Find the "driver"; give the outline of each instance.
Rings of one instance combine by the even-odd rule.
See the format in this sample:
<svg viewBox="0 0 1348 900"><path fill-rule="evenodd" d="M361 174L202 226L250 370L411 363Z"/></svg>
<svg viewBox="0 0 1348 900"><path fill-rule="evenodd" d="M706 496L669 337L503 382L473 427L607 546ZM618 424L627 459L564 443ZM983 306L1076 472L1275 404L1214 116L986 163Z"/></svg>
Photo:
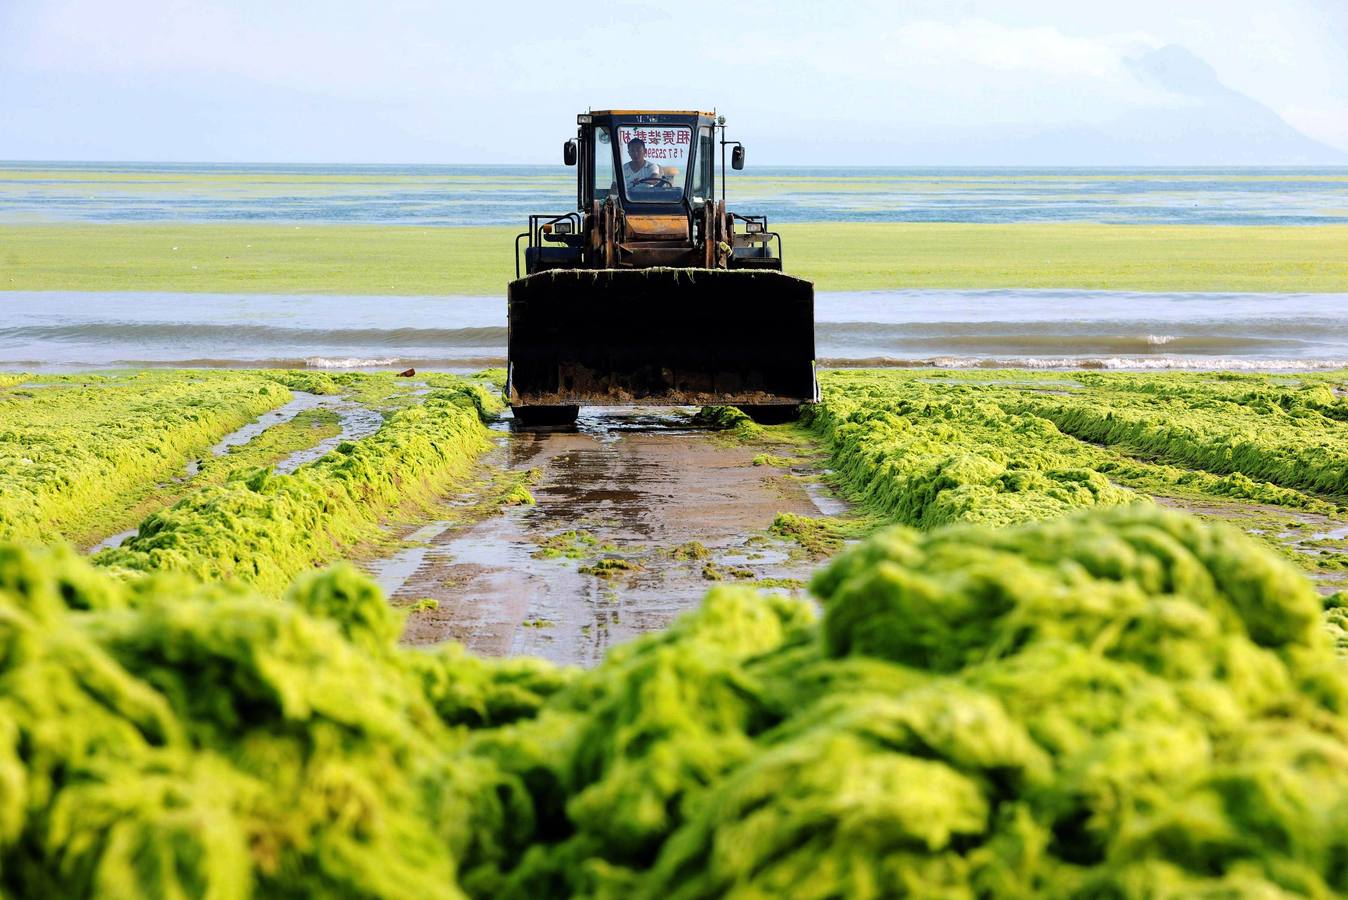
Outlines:
<svg viewBox="0 0 1348 900"><path fill-rule="evenodd" d="M624 166L624 173L628 189L643 183L647 186L654 186L653 182L662 177L661 168L646 159L646 150L644 141L639 138L634 138L627 143L627 148L631 161Z"/></svg>

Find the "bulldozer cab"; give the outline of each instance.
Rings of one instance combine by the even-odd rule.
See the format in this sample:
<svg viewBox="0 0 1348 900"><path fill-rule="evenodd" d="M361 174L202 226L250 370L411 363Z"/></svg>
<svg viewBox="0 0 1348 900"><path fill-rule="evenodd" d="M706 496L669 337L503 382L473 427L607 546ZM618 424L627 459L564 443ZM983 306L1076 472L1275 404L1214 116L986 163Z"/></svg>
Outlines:
<svg viewBox="0 0 1348 900"><path fill-rule="evenodd" d="M563 144L564 162L577 168L576 209L530 216L528 229L516 238L517 277L508 290L509 354L507 394L520 420L567 421L580 405L738 405L762 419L781 418L818 395L814 375L813 285L782 273L781 236L769 230L766 217L728 213L725 203L725 151L733 146L733 168L743 168L743 146L725 139L724 118L702 111L606 110L578 115L576 138ZM716 149L721 149L721 197L717 199Z"/></svg>
<svg viewBox="0 0 1348 900"><path fill-rule="evenodd" d="M708 114L637 115L625 122L622 116L598 114L599 122L581 123L578 138L585 164L581 173L581 205L613 198L631 214L681 214L687 205L699 210L714 194L714 123Z"/></svg>

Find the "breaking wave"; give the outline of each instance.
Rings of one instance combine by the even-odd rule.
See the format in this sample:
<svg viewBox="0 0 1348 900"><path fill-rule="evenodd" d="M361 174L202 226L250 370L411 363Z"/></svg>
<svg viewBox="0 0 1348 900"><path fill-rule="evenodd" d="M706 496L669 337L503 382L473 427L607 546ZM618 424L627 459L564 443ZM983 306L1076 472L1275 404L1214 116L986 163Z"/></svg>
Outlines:
<svg viewBox="0 0 1348 900"><path fill-rule="evenodd" d="M350 357L333 359L324 357L310 357L303 360L305 367L323 369L355 369L383 367L401 363L397 357L384 358L370 358Z"/></svg>
<svg viewBox="0 0 1348 900"><path fill-rule="evenodd" d="M1248 371L1288 371L1335 370L1348 368L1348 358L1257 358L1226 356L1120 356L1092 357L1088 356L1034 357L939 356L924 358L869 357L831 357L819 359L819 365L826 368L984 368L989 369L1012 368L1041 369L1162 370L1167 369L1209 371L1231 370Z"/></svg>
<svg viewBox="0 0 1348 900"><path fill-rule="evenodd" d="M441 328L395 327L308 327L247 323L203 323L95 321L66 324L32 324L0 328L0 340L70 343L81 342L121 342L135 344L174 342L190 345L219 340L231 345L262 346L330 345L387 346L505 347L508 332L505 326Z"/></svg>
<svg viewBox="0 0 1348 900"><path fill-rule="evenodd" d="M824 365L1245 370L1333 369L1348 365L1348 294L1232 294L1210 295L1114 292L916 290L816 295L816 353ZM252 367L468 371L504 365L509 336L502 298L415 298L18 292L0 304L0 370L66 370L121 366ZM633 341L659 337L633 333Z"/></svg>

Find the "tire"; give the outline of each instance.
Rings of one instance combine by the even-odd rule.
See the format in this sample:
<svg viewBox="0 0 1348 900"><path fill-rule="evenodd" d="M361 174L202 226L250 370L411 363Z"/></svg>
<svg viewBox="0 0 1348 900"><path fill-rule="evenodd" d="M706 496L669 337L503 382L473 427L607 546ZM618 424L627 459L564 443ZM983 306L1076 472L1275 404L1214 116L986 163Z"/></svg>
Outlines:
<svg viewBox="0 0 1348 900"><path fill-rule="evenodd" d="M578 416L579 406L570 405L566 406L539 406L511 407L517 424L526 427L564 426L574 424Z"/></svg>
<svg viewBox="0 0 1348 900"><path fill-rule="evenodd" d="M799 417L800 409L798 405L784 404L773 404L771 405L743 405L738 408L755 423L761 425L779 425L794 421Z"/></svg>

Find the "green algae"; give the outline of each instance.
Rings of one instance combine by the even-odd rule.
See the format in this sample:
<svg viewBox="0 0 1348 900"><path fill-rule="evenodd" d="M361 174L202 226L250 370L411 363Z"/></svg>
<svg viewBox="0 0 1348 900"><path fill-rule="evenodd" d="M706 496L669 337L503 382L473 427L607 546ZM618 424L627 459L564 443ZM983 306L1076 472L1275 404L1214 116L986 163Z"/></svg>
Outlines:
<svg viewBox="0 0 1348 900"><path fill-rule="evenodd" d="M351 388L357 381L367 376L350 373L336 373L308 370L278 370L265 373L268 377L290 389L318 395L338 395Z"/></svg>
<svg viewBox="0 0 1348 900"><path fill-rule="evenodd" d="M239 470L261 466L271 466L299 451L312 448L324 440L338 436L341 432L340 417L330 409L318 408L299 412L293 418L268 427L244 444L231 446L220 456L206 456L199 461L198 475L191 481L199 483L221 483Z"/></svg>
<svg viewBox="0 0 1348 900"><path fill-rule="evenodd" d="M455 652L410 654L393 648L401 623L371 583L348 567L297 582L284 604L167 575L128 585L98 574L68 551L1 546L0 558L0 766L7 788L0 803L0 889L17 896L190 896L309 895L462 897L453 866L465 820L492 815L477 786L494 777L488 768L457 760L458 722L494 715L504 721L533 712L567 677L530 663L488 668Z"/></svg>
<svg viewBox="0 0 1348 900"><path fill-rule="evenodd" d="M1077 437L1217 473L1237 475L1283 487L1348 498L1348 443L1344 439L1344 422L1348 420L1348 398L1334 395L1324 383L1282 389L1267 382L1200 380L1192 376L1085 376L1081 380L1093 389L1083 397L1025 398L1022 407L1053 422L1061 430Z"/></svg>
<svg viewBox="0 0 1348 900"><path fill-rule="evenodd" d="M705 545L698 541L689 541L676 546L671 552L672 558L678 560L704 560L710 558L711 552Z"/></svg>
<svg viewBox="0 0 1348 900"><path fill-rule="evenodd" d="M811 426L827 441L842 484L872 515L915 525L878 532L815 576L821 623L809 604L724 585L668 630L613 649L594 672L574 673L531 660L478 661L452 645L429 654L395 647L399 624L372 586L350 570L309 576L280 603L260 600L240 581L203 588L178 575L117 582L61 552L0 548L0 870L0 889L38 885L72 894L320 894L506 897L925 896L1337 896L1348 887L1348 673L1333 652L1348 647L1344 594L1322 602L1296 570L1238 531L1153 507L1122 484L1162 483L1174 467L1068 436L1034 405L1059 401L1023 385L852 373L824 378L825 398ZM859 532L853 522L791 517L782 533L831 554ZM1170 381L1195 404L1249 393L1263 382L1184 376ZM1333 423L1336 401L1319 393L1304 406ZM22 619L44 609L50 627L35 640Z"/></svg>
<svg viewBox="0 0 1348 900"><path fill-rule="evenodd" d="M356 442L344 442L329 454L284 476L261 468L239 472L221 484L207 486L143 521L136 536L96 557L97 564L127 572L177 571L190 573L202 580L245 581L268 593L277 593L301 570L339 555L342 549L374 535L382 518L409 504L428 501L434 491L465 475L477 455L489 446L479 410L483 401L474 388L440 390L427 395L421 405L392 412L376 434Z"/></svg>
<svg viewBox="0 0 1348 900"><path fill-rule="evenodd" d="M1341 590L1325 597L1323 601L1324 607L1324 619L1326 628L1334 642L1335 648L1339 655L1348 657L1348 591Z"/></svg>
<svg viewBox="0 0 1348 900"><path fill-rule="evenodd" d="M574 559L583 559L599 553L616 552L616 546L607 542L601 542L599 538L587 530L569 530L548 536L539 542L540 549L531 554L534 558L545 559L559 558Z"/></svg>
<svg viewBox="0 0 1348 900"><path fill-rule="evenodd" d="M806 586L805 581L801 579L777 577L769 577L755 579L754 586L759 589L768 590L778 589L795 591L796 590L803 590Z"/></svg>
<svg viewBox="0 0 1348 900"><path fill-rule="evenodd" d="M1343 817L1348 810L1348 679L1318 626L1319 601L1299 575L1237 532L1143 506L1088 511L1047 523L992 529L980 526L885 531L841 558L815 580L826 618L816 627L807 607L728 588L711 593L701 613L622 648L555 697L542 717L473 741L528 778L558 824L512 868L472 872L480 896L700 897L727 896L1147 896L1246 891L1330 896L1345 889Z"/></svg>
<svg viewBox="0 0 1348 900"><path fill-rule="evenodd" d="M748 416L736 407L724 406L700 408L693 418L695 423L723 433L726 437L739 442L750 443L762 441L768 433L765 427L753 422Z"/></svg>
<svg viewBox="0 0 1348 900"><path fill-rule="evenodd" d="M1183 506L1242 503L1279 507L1337 519L1346 511L1340 488L1348 454L1348 401L1338 389L1343 373L1289 376L1218 373L1074 373L1074 389L1066 391L1056 373L982 371L830 372L820 377L824 401L810 410L810 425L829 450L839 486L864 511L885 520L927 529L943 523L978 521L1001 524L1049 518L1083 507L1119 504L1150 496ZM1326 571L1337 567L1335 555L1293 548L1303 566ZM1249 521L1250 530L1281 552L1290 552L1274 530Z"/></svg>
<svg viewBox="0 0 1348 900"><path fill-rule="evenodd" d="M817 558L826 558L841 550L846 541L859 538L873 530L878 524L874 518L863 517L847 519L827 516L809 517L791 513L778 513L769 529L774 535L793 541L806 553Z"/></svg>
<svg viewBox="0 0 1348 900"><path fill-rule="evenodd" d="M201 454L226 434L292 399L288 390L268 378L248 372L198 371L190 372L139 372L115 378L92 376L43 376L41 381L52 386L29 392L0 393L0 539L52 539L60 536L77 541L106 529L107 510L130 506L154 490L155 486L181 474L189 460Z"/></svg>
<svg viewBox="0 0 1348 900"><path fill-rule="evenodd" d="M506 368L487 368L474 373L468 377L474 380L481 381L489 385L499 392L503 392L506 385L508 374Z"/></svg>
<svg viewBox="0 0 1348 900"><path fill-rule="evenodd" d="M721 564L709 560L704 562L701 571L702 578L709 581L722 581L736 579L741 580L754 578L756 574L752 569L746 567Z"/></svg>
<svg viewBox="0 0 1348 900"><path fill-rule="evenodd" d="M0 836L0 890L81 895L461 897L975 896L1339 895L1348 881L1348 676L1320 622L1324 607L1342 612L1342 596L1323 603L1296 571L1236 530L1142 504L1088 509L1038 524L886 529L846 552L813 579L823 619L805 602L723 585L668 629L611 649L597 669L582 673L527 659L479 660L453 644L430 652L399 647L400 615L351 567L305 575L277 603L242 585L201 585L181 574L120 581L65 550L0 545Z"/></svg>
<svg viewBox="0 0 1348 900"><path fill-rule="evenodd" d="M757 454L752 461L753 466L768 466L780 468L791 468L801 464L803 460L797 457L788 457L769 454Z"/></svg>
<svg viewBox="0 0 1348 900"><path fill-rule="evenodd" d="M536 500L532 493L525 487L521 484L514 484L503 496L501 502L501 506L531 506L536 505Z"/></svg>
<svg viewBox="0 0 1348 900"><path fill-rule="evenodd" d="M109 507L100 511L100 525L90 530L89 538L102 538L138 524L154 512L172 505L190 493L206 485L223 483L237 473L261 467L269 469L295 452L311 448L320 442L340 434L339 417L328 409L313 409L299 413L293 419L270 426L245 444L232 446L222 456L206 455L199 461L197 474L191 477L163 482L144 492L135 503L125 507Z"/></svg>
<svg viewBox="0 0 1348 900"><path fill-rule="evenodd" d="M828 441L839 481L867 509L891 521L927 528L967 520L1002 525L1060 515L1077 508L1131 502L1133 493L1116 485L1092 466L1100 457L1038 416L1011 411L984 396L990 389L967 385L934 385L885 373L832 373L822 384L824 402L810 409L811 426Z"/></svg>
<svg viewBox="0 0 1348 900"><path fill-rule="evenodd" d="M1155 291L1344 291L1348 280L1348 227L1341 225L1248 226L1144 225L1085 223L937 223L819 222L782 224L791 273L815 282L819 290L840 291L928 288L1050 288ZM303 293L390 295L497 295L514 274L507 248L518 229L505 227L429 227L381 225L157 224L0 225L0 286L8 290L45 290ZM828 184L827 190L874 190L874 183Z"/></svg>
<svg viewBox="0 0 1348 900"><path fill-rule="evenodd" d="M582 574L586 574L605 579L611 579L621 577L644 568L641 564L634 560L618 557L602 557L592 562L578 567L577 571Z"/></svg>

